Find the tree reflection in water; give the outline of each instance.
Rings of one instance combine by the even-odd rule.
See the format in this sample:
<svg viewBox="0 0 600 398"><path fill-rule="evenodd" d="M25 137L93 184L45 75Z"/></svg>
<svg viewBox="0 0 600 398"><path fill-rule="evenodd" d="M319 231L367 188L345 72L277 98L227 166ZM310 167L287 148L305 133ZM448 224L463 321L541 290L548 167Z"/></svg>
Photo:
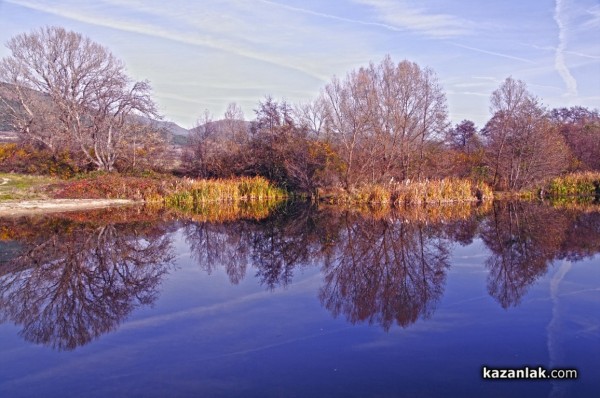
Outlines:
<svg viewBox="0 0 600 398"><path fill-rule="evenodd" d="M543 204L498 202L490 210L466 207L448 208L415 208L398 211L361 212L319 207L309 204L283 204L267 218L254 217L237 221L193 221L189 217L179 224L162 222L156 216L130 223L121 220L136 218L129 214L116 221L94 221L87 212L80 222L75 217L51 219L43 225L26 225L0 223L0 239L11 242L0 258L0 321L10 320L22 326L22 335L28 340L62 349L73 349L115 328L135 307L152 303L158 295L158 286L173 259L171 239L165 233L182 225L185 238L198 265L208 273L223 266L232 284L238 284L249 272L254 274L262 285L271 290L291 283L296 270L303 267L322 266L323 282L318 293L321 304L335 316L344 316L349 322L377 324L387 331L395 324L405 328L419 319L431 316L443 293L453 243L467 245L480 238L490 251L485 264L489 272L487 280L489 293L505 308L518 305L530 286L548 270L550 264L557 259L576 261L600 252L600 213L597 209L556 209Z"/></svg>
<svg viewBox="0 0 600 398"><path fill-rule="evenodd" d="M583 212L554 208L541 204L517 202L499 202L494 204L493 212L483 221L480 227L481 238L492 253L485 265L489 269L488 282L488 292L505 308L518 305L529 287L540 277L546 273L550 264L557 259L568 259L576 261L588 256L592 256L600 251L600 215L597 211Z"/></svg>
<svg viewBox="0 0 600 398"><path fill-rule="evenodd" d="M202 270L210 274L216 269L220 267L224 267L232 284L237 285L240 281L244 279L249 260L248 247L243 238L247 233L247 223L243 221L238 222L217 223L209 222L188 222L184 227L184 233L193 257L197 262Z"/></svg>
<svg viewBox="0 0 600 398"><path fill-rule="evenodd" d="M381 325L386 331L395 323L403 327L430 316L442 295L447 271L450 267L450 250L453 242L465 246L480 238L489 249L490 255L484 264L488 269L488 292L505 308L517 305L532 283L547 272L549 264L556 259L568 258L574 260L600 252L600 213L592 211L559 210L543 204L516 202L498 202L490 209L464 207L423 209L414 208L393 212L358 212L329 208L319 210L308 205L286 207L261 221L243 221L225 224L203 223L188 223L185 230L187 240L199 265L208 272L219 266L224 266L232 283L236 284L244 277L249 267L253 267L261 283L271 289L291 283L295 268L322 264L324 282L319 291L320 302L335 316L343 315L352 323L364 322Z"/></svg>
<svg viewBox="0 0 600 398"><path fill-rule="evenodd" d="M10 320L23 327L21 333L26 340L51 346L61 350L72 350L117 327L135 307L152 304L157 298L160 281L168 270L172 257L172 243L159 224L118 224L107 222L84 223L66 220L58 220L51 224L46 224L35 234L22 239L18 255L0 266L0 321Z"/></svg>
<svg viewBox="0 0 600 398"><path fill-rule="evenodd" d="M286 285L292 281L293 271L296 267L310 264L318 258L318 249L315 245L319 235L315 232L317 211L308 203L297 203L293 205L284 205L265 220L243 220L231 223L190 222L185 225L185 235L193 256L201 268L210 273L217 267L224 266L232 284L236 284L245 277L248 264L252 264L261 283L271 289Z"/></svg>
<svg viewBox="0 0 600 398"><path fill-rule="evenodd" d="M323 269L325 282L318 295L322 303L335 317L343 313L351 323L366 321L379 324L387 331L395 321L399 325L405 327L413 323L420 317L427 317L432 314L435 304L442 295L447 270L449 266L449 242L442 237L441 230L434 225L416 222L397 216L382 219L357 217L347 213L341 219L341 231L339 243L335 249L326 256Z"/></svg>

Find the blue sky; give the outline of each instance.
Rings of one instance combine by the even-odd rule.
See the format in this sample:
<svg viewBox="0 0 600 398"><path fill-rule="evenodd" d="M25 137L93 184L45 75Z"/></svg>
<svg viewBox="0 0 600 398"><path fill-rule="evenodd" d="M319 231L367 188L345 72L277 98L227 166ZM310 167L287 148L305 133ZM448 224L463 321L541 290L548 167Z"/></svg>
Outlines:
<svg viewBox="0 0 600 398"><path fill-rule="evenodd" d="M164 117L187 128L192 127L206 108L219 118L229 102L241 104L247 120L253 118L255 105L267 94L296 103L313 99L333 75L343 76L349 71L372 61L378 63L388 53L396 63L406 58L435 71L447 96L451 122L472 119L480 128L489 118L489 95L508 76L525 81L531 91L548 107L579 105L600 108L600 0L507 0L503 1L447 0L406 1L402 0L209 0L195 1L173 0L99 0L87 2L76 0L0 0L0 42L5 43L14 35L48 25L58 25L81 33L106 46L127 65L130 76L136 80L149 79L154 90L154 96ZM0 57L8 55L8 50L2 45Z"/></svg>

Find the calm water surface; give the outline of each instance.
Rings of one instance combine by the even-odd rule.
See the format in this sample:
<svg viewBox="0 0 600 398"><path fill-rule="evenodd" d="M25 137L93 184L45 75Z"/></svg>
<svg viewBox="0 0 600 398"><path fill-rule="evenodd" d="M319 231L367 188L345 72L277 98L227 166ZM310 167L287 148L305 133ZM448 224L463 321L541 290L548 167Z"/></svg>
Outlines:
<svg viewBox="0 0 600 398"><path fill-rule="evenodd" d="M191 217L137 208L0 219L0 397L211 396L299 397L318 396L364 397L513 396L546 397L591 397L600 392L600 212L595 208L577 209L518 203L498 203L488 208L437 208L399 212L371 211L358 212L285 204L269 213L245 211L243 220L222 209ZM483 365L496 368L534 366L578 369L578 380L497 381L481 379Z"/></svg>

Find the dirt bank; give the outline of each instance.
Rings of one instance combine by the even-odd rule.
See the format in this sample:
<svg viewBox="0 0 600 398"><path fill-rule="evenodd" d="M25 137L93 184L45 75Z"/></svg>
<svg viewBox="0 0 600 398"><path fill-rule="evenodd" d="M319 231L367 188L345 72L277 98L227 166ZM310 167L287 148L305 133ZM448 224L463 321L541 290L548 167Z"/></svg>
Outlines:
<svg viewBox="0 0 600 398"><path fill-rule="evenodd" d="M124 199L46 199L42 200L10 201L0 202L0 216L8 216L30 214L34 214L69 211L104 208L104 207L129 205L137 203L136 201Z"/></svg>

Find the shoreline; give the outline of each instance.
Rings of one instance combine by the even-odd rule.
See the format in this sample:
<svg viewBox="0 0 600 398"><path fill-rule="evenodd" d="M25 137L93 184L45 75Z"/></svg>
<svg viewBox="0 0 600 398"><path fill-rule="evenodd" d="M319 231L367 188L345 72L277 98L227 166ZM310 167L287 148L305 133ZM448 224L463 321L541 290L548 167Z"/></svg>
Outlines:
<svg viewBox="0 0 600 398"><path fill-rule="evenodd" d="M0 202L0 217L18 216L32 214L40 214L71 211L95 209L110 207L124 206L142 203L143 202L127 199L38 199L40 200L10 201Z"/></svg>

